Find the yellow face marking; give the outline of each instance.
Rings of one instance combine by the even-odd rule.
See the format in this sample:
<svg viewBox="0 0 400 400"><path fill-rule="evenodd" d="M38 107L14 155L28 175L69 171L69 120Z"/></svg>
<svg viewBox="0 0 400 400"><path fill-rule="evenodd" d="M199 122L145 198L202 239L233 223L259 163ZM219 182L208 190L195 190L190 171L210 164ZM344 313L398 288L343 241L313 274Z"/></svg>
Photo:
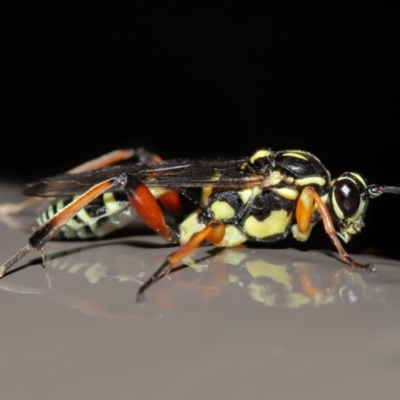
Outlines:
<svg viewBox="0 0 400 400"><path fill-rule="evenodd" d="M198 232L205 228L206 225L198 221L198 215L200 214L200 210L196 210L196 211L192 213L180 224L179 229L179 235L180 233L179 240L180 244L183 245L188 242L193 235L193 234Z"/></svg>
<svg viewBox="0 0 400 400"><path fill-rule="evenodd" d="M354 176L362 183L364 187L367 187L367 183L365 181L363 177L362 177L357 173L356 173L352 172L354 173L350 173Z"/></svg>
<svg viewBox="0 0 400 400"><path fill-rule="evenodd" d="M297 190L289 188L278 188L273 190L281 197L288 200L295 200L298 198L299 194L299 193Z"/></svg>
<svg viewBox="0 0 400 400"><path fill-rule="evenodd" d="M254 163L255 160L259 158L266 157L270 156L272 154L270 150L263 149L255 152L250 158L251 163Z"/></svg>
<svg viewBox="0 0 400 400"><path fill-rule="evenodd" d="M335 196L333 194L332 199L332 203L334 211L337 216L342 219L344 218L344 215L337 203Z"/></svg>
<svg viewBox="0 0 400 400"><path fill-rule="evenodd" d="M324 178L316 176L311 176L313 177L309 177L297 179L296 178L295 183L301 186L305 186L309 185L314 184L321 186L323 186L326 184L326 180Z"/></svg>
<svg viewBox="0 0 400 400"><path fill-rule="evenodd" d="M249 199L253 199L262 193L262 189L258 187L253 187L255 188L250 188L244 189L238 192L239 195L244 205L248 203Z"/></svg>
<svg viewBox="0 0 400 400"><path fill-rule="evenodd" d="M262 221L257 220L254 216L250 216L246 221L244 226L246 233L250 236L261 239L286 232L288 226L290 222L292 217L292 213L288 213L284 210L275 210L270 213L270 215Z"/></svg>
<svg viewBox="0 0 400 400"><path fill-rule="evenodd" d="M218 220L221 220L233 218L235 216L235 212L233 208L230 204L225 201L220 201L218 200L213 203L210 208L211 210L214 214L214 218Z"/></svg>
<svg viewBox="0 0 400 400"><path fill-rule="evenodd" d="M286 152L288 153L283 153L282 156L287 157L293 157L305 160L305 161L309 161L307 157L306 157L302 154L299 152Z"/></svg>

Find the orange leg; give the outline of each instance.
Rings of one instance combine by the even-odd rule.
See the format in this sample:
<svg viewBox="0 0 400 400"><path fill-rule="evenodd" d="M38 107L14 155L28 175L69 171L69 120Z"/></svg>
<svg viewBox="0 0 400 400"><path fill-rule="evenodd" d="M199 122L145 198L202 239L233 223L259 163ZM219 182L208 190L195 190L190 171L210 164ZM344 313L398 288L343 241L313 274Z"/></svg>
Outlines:
<svg viewBox="0 0 400 400"><path fill-rule="evenodd" d="M203 230L194 234L188 242L170 255L167 258L160 268L140 287L137 296L137 301L140 302L144 299L144 292L154 283L171 272L172 266L182 260L187 255L201 244L205 239L214 244L221 242L225 234L225 227L223 223L213 219Z"/></svg>
<svg viewBox="0 0 400 400"><path fill-rule="evenodd" d="M176 218L180 216L181 216L181 201L179 192L176 190L171 190L164 194L158 199L165 209L170 213L172 217Z"/></svg>
<svg viewBox="0 0 400 400"><path fill-rule="evenodd" d="M166 239L171 241L176 239L173 235L173 233L168 225L166 224L163 213L157 201L145 184L144 184L132 176L128 176L127 184L125 189L129 196L130 202L137 212L139 217L153 230Z"/></svg>
<svg viewBox="0 0 400 400"><path fill-rule="evenodd" d="M116 186L120 186L121 183L119 178L113 178L95 185L81 196L69 204L62 210L56 214L44 224L38 228L35 232L29 239L29 243L25 246L5 263L0 268L0 278L4 276L4 275L11 266L28 253L32 248L40 251L43 257L42 248L48 240L49 240L75 215L84 207L94 199L100 195Z"/></svg>
<svg viewBox="0 0 400 400"><path fill-rule="evenodd" d="M24 247L0 267L0 278L4 276L8 269L31 250L35 249L41 252L44 260L42 249L45 244L72 218L84 207L97 197L108 191L123 190L127 193L133 207L136 209L137 213L149 227L168 240L175 240L177 235L166 223L164 217L163 213L157 201L146 186L140 181L134 177L126 174L121 175L102 182L94 186L79 197L70 203L45 223L39 227L29 239L28 244ZM210 234L211 239L214 237Z"/></svg>
<svg viewBox="0 0 400 400"><path fill-rule="evenodd" d="M363 265L353 260L344 249L336 233L334 225L330 214L328 208L314 188L310 186L304 188L296 206L296 217L299 229L300 232L304 232L309 229L314 202L317 204L324 226L326 232L339 253L340 256L343 261L352 267L354 267L368 270L373 272L377 269L371 264Z"/></svg>
<svg viewBox="0 0 400 400"><path fill-rule="evenodd" d="M309 231L311 219L313 211L314 201L312 196L306 187L301 193L299 199L297 203L295 212L296 214L296 220L299 231L304 234Z"/></svg>

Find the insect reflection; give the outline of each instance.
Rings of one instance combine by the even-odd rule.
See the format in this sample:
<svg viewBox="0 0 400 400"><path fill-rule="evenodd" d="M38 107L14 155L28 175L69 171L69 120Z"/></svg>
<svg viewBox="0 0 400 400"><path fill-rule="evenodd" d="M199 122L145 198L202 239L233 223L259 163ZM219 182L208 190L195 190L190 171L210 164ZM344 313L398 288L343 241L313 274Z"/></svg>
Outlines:
<svg viewBox="0 0 400 400"><path fill-rule="evenodd" d="M161 316L174 310L187 301L217 302L227 298L233 302L245 303L251 306L298 308L331 305L341 305L370 300L376 295L371 286L367 285L360 274L348 268L327 270L317 263L286 261L281 255L266 261L264 252L258 250L244 248L242 249L224 249L202 258L185 258L182 263L193 270L195 274L177 272L172 274L170 279L162 280L156 288L145 309L132 308L132 313L126 312L126 301L131 302L133 283L140 284L144 278L147 266L144 261L136 257L119 264L92 263L77 259L70 254L66 257L61 256L49 257L46 263L50 284L43 284L43 288L13 285L4 280L0 282L0 289L23 294L39 294L53 301L72 307L85 314L107 318L141 319ZM104 248L99 248L100 258L107 256ZM62 289L58 289L58 281L62 282ZM120 265L128 265L125 269ZM125 304L122 311L121 304ZM64 278L59 280L61 274ZM118 296L114 298L116 291Z"/></svg>

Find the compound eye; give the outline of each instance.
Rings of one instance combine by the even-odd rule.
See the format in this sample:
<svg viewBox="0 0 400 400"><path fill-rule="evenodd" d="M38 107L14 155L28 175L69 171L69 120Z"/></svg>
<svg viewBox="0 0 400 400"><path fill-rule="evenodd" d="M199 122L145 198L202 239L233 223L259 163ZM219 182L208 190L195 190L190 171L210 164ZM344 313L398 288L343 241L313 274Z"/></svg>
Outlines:
<svg viewBox="0 0 400 400"><path fill-rule="evenodd" d="M352 180L348 179L341 179L336 182L334 186L334 194L336 202L340 209L343 213L345 217L350 217L356 213L359 207L361 199L360 198L360 194L357 186Z"/></svg>

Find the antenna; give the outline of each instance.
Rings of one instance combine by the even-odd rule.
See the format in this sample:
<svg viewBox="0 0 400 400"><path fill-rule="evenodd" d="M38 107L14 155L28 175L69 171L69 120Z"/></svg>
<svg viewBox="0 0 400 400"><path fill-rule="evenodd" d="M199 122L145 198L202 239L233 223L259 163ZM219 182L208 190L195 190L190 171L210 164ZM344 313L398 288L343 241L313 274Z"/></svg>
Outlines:
<svg viewBox="0 0 400 400"><path fill-rule="evenodd" d="M370 185L367 187L367 191L370 198L374 198L379 196L382 194L387 193L396 194L400 194L400 187L387 186L383 185Z"/></svg>

